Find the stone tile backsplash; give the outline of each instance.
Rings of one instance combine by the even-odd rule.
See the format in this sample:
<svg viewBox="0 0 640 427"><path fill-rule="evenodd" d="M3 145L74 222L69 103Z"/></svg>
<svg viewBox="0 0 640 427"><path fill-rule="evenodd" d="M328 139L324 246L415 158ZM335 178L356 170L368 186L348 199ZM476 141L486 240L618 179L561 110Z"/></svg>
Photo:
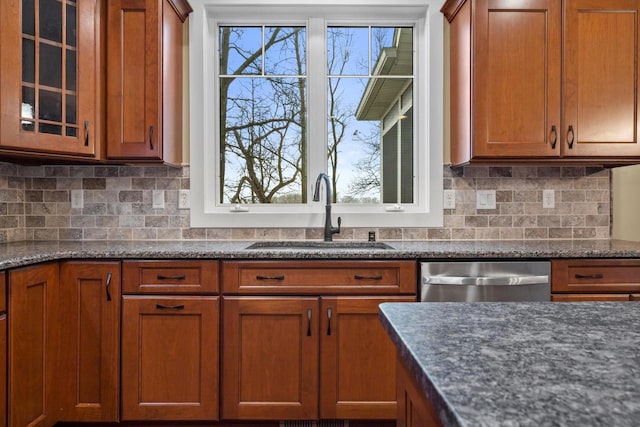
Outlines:
<svg viewBox="0 0 640 427"><path fill-rule="evenodd" d="M189 211L177 208L178 190L189 188L189 167L177 168L158 166L29 166L0 163L0 241L37 240L193 240L322 239L321 227L310 229L256 229L190 228ZM463 240L486 239L514 240L531 239L606 239L610 237L611 185L609 169L579 166L531 166L467 167L456 169L443 166L444 188L456 190L456 208L444 210L444 226L436 228L381 228L375 230L379 240ZM476 190L496 190L496 209L476 209ZM366 239L369 229L344 228L338 239ZM165 190L165 208L156 210L152 207L152 190ZM542 208L542 192L546 189L555 190L555 208ZM84 203L84 208L71 208L71 193L81 189Z"/></svg>

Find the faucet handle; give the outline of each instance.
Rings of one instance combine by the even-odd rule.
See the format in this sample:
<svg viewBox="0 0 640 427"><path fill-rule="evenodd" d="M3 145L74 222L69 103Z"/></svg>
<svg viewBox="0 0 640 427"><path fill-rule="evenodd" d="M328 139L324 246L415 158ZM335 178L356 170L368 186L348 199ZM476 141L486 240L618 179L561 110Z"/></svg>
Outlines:
<svg viewBox="0 0 640 427"><path fill-rule="evenodd" d="M342 223L341 217L338 217L337 219L338 227L333 227L331 231L333 235L334 234L339 234L341 229L341 221Z"/></svg>

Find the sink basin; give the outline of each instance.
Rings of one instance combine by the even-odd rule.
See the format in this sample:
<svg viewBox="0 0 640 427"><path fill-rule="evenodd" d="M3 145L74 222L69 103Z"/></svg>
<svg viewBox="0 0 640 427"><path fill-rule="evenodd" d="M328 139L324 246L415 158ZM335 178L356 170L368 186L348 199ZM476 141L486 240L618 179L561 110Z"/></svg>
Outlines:
<svg viewBox="0 0 640 427"><path fill-rule="evenodd" d="M319 241L263 241L253 243L246 248L249 249L262 249L266 250L285 249L311 249L309 250L318 249L393 249L392 247L382 242L356 241L335 241L331 242Z"/></svg>

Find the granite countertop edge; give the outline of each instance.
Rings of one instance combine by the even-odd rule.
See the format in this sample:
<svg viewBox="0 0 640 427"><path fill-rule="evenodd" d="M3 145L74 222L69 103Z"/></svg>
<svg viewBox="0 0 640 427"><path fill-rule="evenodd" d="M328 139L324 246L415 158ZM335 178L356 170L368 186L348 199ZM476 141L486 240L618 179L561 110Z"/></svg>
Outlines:
<svg viewBox="0 0 640 427"><path fill-rule="evenodd" d="M569 240L443 241L385 241L392 249L344 248L309 248L291 247L247 249L254 241L202 241L192 240L170 241L33 241L0 243L0 270L42 262L65 259L105 259L109 258L130 259L136 258L157 259L312 259L372 259L422 260L427 259L543 259L566 258L640 258L640 242L634 242L604 239L600 240Z"/></svg>

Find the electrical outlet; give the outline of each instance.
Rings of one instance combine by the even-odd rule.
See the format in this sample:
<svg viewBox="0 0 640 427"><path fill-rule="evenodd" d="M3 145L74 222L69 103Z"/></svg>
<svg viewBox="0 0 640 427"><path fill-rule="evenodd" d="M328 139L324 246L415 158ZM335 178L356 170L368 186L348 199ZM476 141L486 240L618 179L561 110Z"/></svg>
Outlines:
<svg viewBox="0 0 640 427"><path fill-rule="evenodd" d="M496 209L496 197L495 190L477 190L476 195L476 209Z"/></svg>
<svg viewBox="0 0 640 427"><path fill-rule="evenodd" d="M83 190L71 190L71 208L81 209L84 207L83 194Z"/></svg>
<svg viewBox="0 0 640 427"><path fill-rule="evenodd" d="M188 190L179 190L178 199L178 208L181 209L188 209L190 206L190 191Z"/></svg>
<svg viewBox="0 0 640 427"><path fill-rule="evenodd" d="M555 206L555 195L554 190L543 190L542 204L543 208L550 209L554 208Z"/></svg>
<svg viewBox="0 0 640 427"><path fill-rule="evenodd" d="M164 191L162 190L153 190L152 195L152 207L155 209L163 209L164 207Z"/></svg>
<svg viewBox="0 0 640 427"><path fill-rule="evenodd" d="M443 194L444 200L444 206L443 204L444 209L455 209L456 204L455 195L455 190L444 190Z"/></svg>

